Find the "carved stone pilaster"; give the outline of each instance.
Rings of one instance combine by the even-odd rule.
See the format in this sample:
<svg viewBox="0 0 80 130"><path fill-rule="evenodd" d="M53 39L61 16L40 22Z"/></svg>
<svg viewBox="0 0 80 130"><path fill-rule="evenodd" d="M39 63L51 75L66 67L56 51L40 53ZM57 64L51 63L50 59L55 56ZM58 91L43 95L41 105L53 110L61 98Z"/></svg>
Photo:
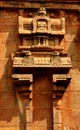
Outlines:
<svg viewBox="0 0 80 130"><path fill-rule="evenodd" d="M62 86L56 87L56 84L53 84L53 129L56 130L62 130L62 114L61 101L61 90L60 92L61 88L60 87Z"/></svg>

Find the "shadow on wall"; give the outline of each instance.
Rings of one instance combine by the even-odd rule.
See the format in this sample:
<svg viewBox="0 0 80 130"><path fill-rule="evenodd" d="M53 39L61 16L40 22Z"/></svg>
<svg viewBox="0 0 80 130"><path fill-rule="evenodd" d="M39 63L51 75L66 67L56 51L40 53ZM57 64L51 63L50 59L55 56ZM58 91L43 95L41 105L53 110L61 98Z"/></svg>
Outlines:
<svg viewBox="0 0 80 130"><path fill-rule="evenodd" d="M78 14L74 13L72 14L68 14L66 17L66 34L65 38L66 42L66 47L69 55L70 55L72 62L72 64L73 68L78 69L80 69L80 50L79 52L80 48L80 22L78 18Z"/></svg>
<svg viewBox="0 0 80 130"><path fill-rule="evenodd" d="M78 28L77 33L73 39L73 40L70 45L68 49L68 52L71 58L73 68L78 69L80 70L80 50L79 52L80 48L80 34L79 27L80 29L79 25Z"/></svg>
<svg viewBox="0 0 80 130"><path fill-rule="evenodd" d="M63 120L64 126L69 126L71 130L73 129L75 130L79 130L80 123L79 119L80 115L79 102L80 102L79 97L80 93L78 92L80 92L79 85L80 75L79 71L75 71L75 73L72 73L72 78L71 83L68 87L68 89L65 93L63 97L63 106L68 109L63 110L63 119L66 119L64 120ZM70 15L69 13L67 17L66 15L66 31L67 29L66 34L66 38L65 36L67 50L69 55L70 55L72 63L72 66L74 70L73 71L77 69L80 70L80 20L78 18L78 14L76 14Z"/></svg>
<svg viewBox="0 0 80 130"><path fill-rule="evenodd" d="M12 11L8 9L5 10L1 9L0 12L0 130L5 130L7 127L7 130L13 129L13 130L21 128L20 119L21 119L20 117L22 116L20 110L19 105L17 101L17 97L15 87L12 82L12 78L11 76L12 72L12 68L11 53L14 53L17 49L17 47L20 42L18 36L18 14L16 9L16 11L12 10ZM25 129L21 129L19 130L23 130Z"/></svg>

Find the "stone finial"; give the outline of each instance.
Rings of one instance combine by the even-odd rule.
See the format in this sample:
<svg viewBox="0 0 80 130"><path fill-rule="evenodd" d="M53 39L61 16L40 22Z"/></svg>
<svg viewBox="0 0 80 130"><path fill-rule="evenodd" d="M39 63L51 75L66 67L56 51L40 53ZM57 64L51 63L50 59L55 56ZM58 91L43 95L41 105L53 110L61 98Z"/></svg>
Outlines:
<svg viewBox="0 0 80 130"><path fill-rule="evenodd" d="M62 11L61 9L60 14L61 17L65 17L65 11Z"/></svg>
<svg viewBox="0 0 80 130"><path fill-rule="evenodd" d="M46 15L46 9L44 7L40 7L38 11L38 14L41 15Z"/></svg>
<svg viewBox="0 0 80 130"><path fill-rule="evenodd" d="M19 9L21 10L18 10L18 14L19 16L23 16L24 9L23 11L23 9Z"/></svg>

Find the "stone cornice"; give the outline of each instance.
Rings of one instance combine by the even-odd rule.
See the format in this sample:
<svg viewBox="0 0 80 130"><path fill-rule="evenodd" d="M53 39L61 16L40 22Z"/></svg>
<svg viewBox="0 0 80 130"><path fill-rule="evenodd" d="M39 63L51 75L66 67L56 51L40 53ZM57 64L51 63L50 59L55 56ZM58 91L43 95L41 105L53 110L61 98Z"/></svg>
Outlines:
<svg viewBox="0 0 80 130"><path fill-rule="evenodd" d="M28 8L32 8L36 9L42 6L42 4L38 2L22 2L16 1L18 2L14 1L0 1L0 7L3 8L25 8L23 9ZM43 4L46 9L50 9L48 8L53 9L58 9L71 10L76 10L80 11L80 4L78 3L73 4L71 3L63 3L65 2L61 3L54 3L46 2Z"/></svg>

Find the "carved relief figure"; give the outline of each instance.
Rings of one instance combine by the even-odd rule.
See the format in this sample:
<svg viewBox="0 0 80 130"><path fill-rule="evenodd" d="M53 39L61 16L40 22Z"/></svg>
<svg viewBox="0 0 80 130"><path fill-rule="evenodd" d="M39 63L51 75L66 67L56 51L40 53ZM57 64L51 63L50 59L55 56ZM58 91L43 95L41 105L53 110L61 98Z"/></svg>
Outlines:
<svg viewBox="0 0 80 130"><path fill-rule="evenodd" d="M42 30L47 30L47 21L45 20L38 20L37 23L37 29Z"/></svg>

